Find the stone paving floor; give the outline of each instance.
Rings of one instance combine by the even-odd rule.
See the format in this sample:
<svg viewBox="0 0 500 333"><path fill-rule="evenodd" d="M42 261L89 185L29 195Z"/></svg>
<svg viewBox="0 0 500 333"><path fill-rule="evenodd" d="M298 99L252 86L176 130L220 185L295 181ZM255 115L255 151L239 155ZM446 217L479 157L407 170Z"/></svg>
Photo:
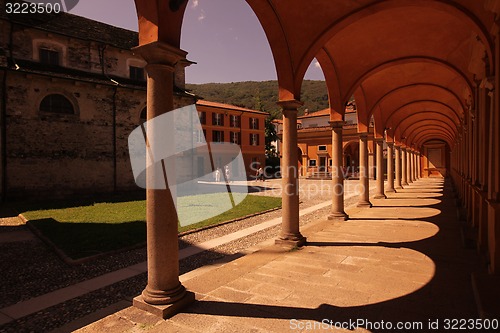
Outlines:
<svg viewBox="0 0 500 333"><path fill-rule="evenodd" d="M185 287L196 293L197 301L170 319L162 320L132 307L124 309L79 330L80 333L97 332L307 332L313 331L354 332L444 332L452 319L477 319L478 315L471 286L471 272L484 270L474 251L463 248L455 204L450 185L441 179L426 179L417 181L398 193L388 195L388 199L372 200L373 208L352 208L347 211L351 220L344 222L331 222L318 215L318 221L309 224L302 231L309 241L303 248L291 251L272 245L184 281ZM396 329L402 324L406 329Z"/></svg>

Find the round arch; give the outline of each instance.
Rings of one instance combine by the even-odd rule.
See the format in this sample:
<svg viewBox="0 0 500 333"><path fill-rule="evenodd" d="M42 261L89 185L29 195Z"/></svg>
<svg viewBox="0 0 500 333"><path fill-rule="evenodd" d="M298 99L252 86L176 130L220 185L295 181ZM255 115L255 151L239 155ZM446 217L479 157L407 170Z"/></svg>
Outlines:
<svg viewBox="0 0 500 333"><path fill-rule="evenodd" d="M437 130L441 132L442 133L444 133L451 138L454 138L455 136L452 130L448 127L445 128L445 126L449 126L445 123L440 122L440 124L434 124L436 123L422 125L416 124L406 129L405 134L407 131L406 137L407 142L413 144L416 136L417 136L421 133L424 133L431 130Z"/></svg>
<svg viewBox="0 0 500 333"><path fill-rule="evenodd" d="M347 15L342 19L333 23L315 40L304 54L299 64L297 71L297 77L301 81L307 69L308 65L316 56L321 48L338 33L352 24L360 21L372 15L375 15L387 10L406 7L416 3L408 1L388 0L390 1L376 2L359 9L354 12ZM489 38L488 30L472 12L468 11L465 7L457 6L441 1L424 0L419 2L419 6L450 14L466 24L484 42L489 63L490 68L493 68L493 41Z"/></svg>
<svg viewBox="0 0 500 333"><path fill-rule="evenodd" d="M368 114L370 117L374 112L376 107L380 105L385 101L391 98L397 98L398 94L402 91L411 92L415 88L422 88L424 87L441 92L448 95L452 98L464 109L466 108L462 101L455 92L446 87L439 85L431 83L415 83L413 84L396 87L385 94L375 102L373 107L370 110ZM425 101L440 103L447 106L456 114L458 118L460 117L456 110L444 102L432 99L417 99L412 102ZM411 102L409 102L406 104L410 104Z"/></svg>

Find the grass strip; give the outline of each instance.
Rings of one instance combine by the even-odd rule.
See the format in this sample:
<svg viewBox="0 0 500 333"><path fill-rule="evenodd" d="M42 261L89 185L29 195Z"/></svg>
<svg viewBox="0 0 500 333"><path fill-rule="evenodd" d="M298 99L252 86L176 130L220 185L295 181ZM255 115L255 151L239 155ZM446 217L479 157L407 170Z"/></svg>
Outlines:
<svg viewBox="0 0 500 333"><path fill-rule="evenodd" d="M73 205L68 201L60 208L52 208L44 209L42 205L27 205L19 210L37 229L57 247L73 259L79 259L141 244L146 241L146 200L133 200L131 201L105 202L81 205L76 201ZM179 227L179 233L212 225L275 208L281 207L281 198L248 195L239 205L221 214L187 226ZM215 206L221 199L218 194L210 194L211 198L207 201L207 195L203 195L203 202L198 196L182 197L178 199L178 206L188 208L192 216L205 216L210 209L206 202L213 202Z"/></svg>

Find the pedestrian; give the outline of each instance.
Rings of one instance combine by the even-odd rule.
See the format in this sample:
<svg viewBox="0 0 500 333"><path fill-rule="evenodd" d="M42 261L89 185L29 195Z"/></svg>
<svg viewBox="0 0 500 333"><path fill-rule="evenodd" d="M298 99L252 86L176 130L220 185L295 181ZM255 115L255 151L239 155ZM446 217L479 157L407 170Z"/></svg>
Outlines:
<svg viewBox="0 0 500 333"><path fill-rule="evenodd" d="M219 168L217 168L215 172L215 182L220 182L220 180L221 172Z"/></svg>
<svg viewBox="0 0 500 333"><path fill-rule="evenodd" d="M264 171L262 167L259 167L258 171L257 169L257 175L256 173L257 179L257 180L261 179L259 180L264 181Z"/></svg>
<svg viewBox="0 0 500 333"><path fill-rule="evenodd" d="M228 165L227 164L224 168L225 181L228 182L230 182L230 170Z"/></svg>

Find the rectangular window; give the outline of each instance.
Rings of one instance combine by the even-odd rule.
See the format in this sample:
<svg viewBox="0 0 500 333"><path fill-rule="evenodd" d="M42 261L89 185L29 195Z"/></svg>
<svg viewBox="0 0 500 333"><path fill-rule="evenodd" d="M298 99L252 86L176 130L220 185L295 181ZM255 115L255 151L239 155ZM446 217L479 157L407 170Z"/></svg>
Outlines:
<svg viewBox="0 0 500 333"><path fill-rule="evenodd" d="M240 121L240 116L236 115L231 115L230 118L230 126L233 127L239 127Z"/></svg>
<svg viewBox="0 0 500 333"><path fill-rule="evenodd" d="M259 134L251 133L250 136L250 145L254 146L258 146L259 144Z"/></svg>
<svg viewBox="0 0 500 333"><path fill-rule="evenodd" d="M214 131L216 130L212 131L212 142L216 143L220 143L224 142L224 132L222 131Z"/></svg>
<svg viewBox="0 0 500 333"><path fill-rule="evenodd" d="M145 81L144 69L139 67L131 66L129 66L130 78L130 79L138 81Z"/></svg>
<svg viewBox="0 0 500 333"><path fill-rule="evenodd" d="M206 124L206 112L198 112L199 119L201 124L203 125Z"/></svg>
<svg viewBox="0 0 500 333"><path fill-rule="evenodd" d="M250 129L259 129L259 120L256 118L249 118L249 123Z"/></svg>
<svg viewBox="0 0 500 333"><path fill-rule="evenodd" d="M230 132L230 142L234 144L240 144L240 133L238 132Z"/></svg>
<svg viewBox="0 0 500 333"><path fill-rule="evenodd" d="M309 160L309 167L316 167L317 164L315 163L318 162L314 159L310 159L312 160Z"/></svg>
<svg viewBox="0 0 500 333"><path fill-rule="evenodd" d="M59 56L59 52L51 50L45 49L41 49L39 50L40 62L47 65L55 66L59 66L60 64Z"/></svg>
<svg viewBox="0 0 500 333"><path fill-rule="evenodd" d="M223 114L219 113L213 113L212 116L212 125L219 126L224 126L224 121Z"/></svg>
<svg viewBox="0 0 500 333"><path fill-rule="evenodd" d="M318 151L327 151L327 146L325 145L319 145L318 147Z"/></svg>
<svg viewBox="0 0 500 333"><path fill-rule="evenodd" d="M195 133L195 142L198 143L205 143L205 130L197 130Z"/></svg>

